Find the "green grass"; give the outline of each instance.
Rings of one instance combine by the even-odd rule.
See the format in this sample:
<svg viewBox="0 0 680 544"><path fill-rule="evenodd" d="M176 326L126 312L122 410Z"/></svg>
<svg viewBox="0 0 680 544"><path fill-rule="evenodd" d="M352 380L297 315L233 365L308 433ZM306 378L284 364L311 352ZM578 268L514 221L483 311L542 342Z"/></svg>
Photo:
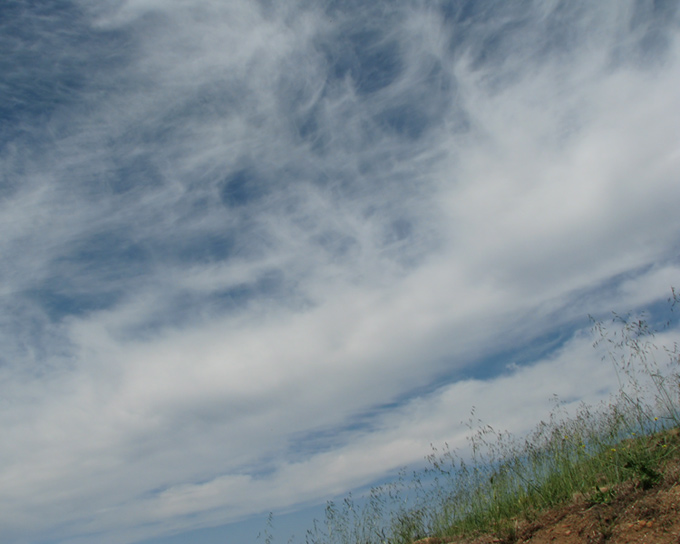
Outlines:
<svg viewBox="0 0 680 544"><path fill-rule="evenodd" d="M517 520L534 519L544 509L572 500L576 494L595 504L606 504L615 498L616 484L633 479L641 488L651 488L659 482L663 465L668 459L680 457L680 442L677 433L667 433L669 429L680 427L680 356L677 346L657 348L654 343L655 332L643 315L615 316L609 324L594 321L595 344L606 344L620 383L618 394L607 403L595 407L584 405L574 414L566 414L558 404L548 419L538 424L528 436L518 437L497 430L472 417L470 422L469 453L465 456L447 447L433 450L426 469L409 474L402 473L394 483L373 488L367 496L357 500L350 495L340 502L328 502L324 520L316 522L306 535L305 544L408 544L426 536L445 537L491 533L508 542L513 542ZM680 298L674 289L669 300L672 311ZM665 362L657 362L660 353Z"/></svg>

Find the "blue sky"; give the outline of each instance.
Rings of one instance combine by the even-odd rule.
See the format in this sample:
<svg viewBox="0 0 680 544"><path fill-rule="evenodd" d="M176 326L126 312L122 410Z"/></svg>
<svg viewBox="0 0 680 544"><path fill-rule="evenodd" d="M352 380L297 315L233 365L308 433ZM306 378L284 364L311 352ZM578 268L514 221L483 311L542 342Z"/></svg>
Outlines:
<svg viewBox="0 0 680 544"><path fill-rule="evenodd" d="M260 531L267 512L292 513L291 526L324 501L381 480L402 466L420 463L433 444L463 445L470 408L495 427L523 433L548 412L552 394L573 402L602 400L616 384L609 365L592 346L587 316L654 306L680 284L680 10L676 1L624 0L447 1L163 0L5 0L0 11L0 324L0 541L11 543L241 542Z"/></svg>

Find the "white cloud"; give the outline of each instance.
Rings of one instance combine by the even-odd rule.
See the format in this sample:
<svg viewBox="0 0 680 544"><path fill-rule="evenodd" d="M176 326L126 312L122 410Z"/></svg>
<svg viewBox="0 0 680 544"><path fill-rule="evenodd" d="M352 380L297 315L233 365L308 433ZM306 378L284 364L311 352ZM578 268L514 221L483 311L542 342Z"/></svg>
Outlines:
<svg viewBox="0 0 680 544"><path fill-rule="evenodd" d="M102 41L118 39L119 49L77 48L77 61L91 67L64 102L24 114L22 133L4 137L2 178L16 180L0 200L3 349L0 356L2 446L0 534L8 541L37 542L43 532L66 541L123 542L237 519L257 512L323 500L423 458L431 442L461 443L470 406L493 425L523 433L541 416L553 392L566 399L596 401L614 386L607 368L581 334L531 367L479 366L505 352L541 353L541 338L557 333L567 336L586 315L647 305L667 297L678 275L679 190L678 100L679 54L675 19L634 12L632 3L581 4L561 17L555 3L519 13L510 7L444 14L432 4L323 8L291 2L269 9L256 2L83 2L77 18L45 18L43 31L66 43L86 30ZM666 46L643 40L653 27ZM549 30L560 22L572 35ZM653 49L655 63L640 62Z"/></svg>

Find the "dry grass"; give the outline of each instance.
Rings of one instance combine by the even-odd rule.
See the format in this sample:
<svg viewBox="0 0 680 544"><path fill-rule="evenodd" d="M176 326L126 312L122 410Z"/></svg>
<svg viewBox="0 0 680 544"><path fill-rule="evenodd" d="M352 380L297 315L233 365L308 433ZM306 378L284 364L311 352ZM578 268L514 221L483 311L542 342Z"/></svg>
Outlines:
<svg viewBox="0 0 680 544"><path fill-rule="evenodd" d="M464 458L453 449L433 450L426 469L408 476L404 473L392 484L374 488L358 501L350 495L340 503L328 502L325 519L316 522L306 535L305 544L387 544L502 543L633 542L678 543L680 493L677 486L680 463L680 356L677 346L658 348L653 344L656 332L643 315L615 316L609 324L593 323L598 343L606 343L620 382L620 392L605 405L594 407L583 405L575 415L562 414L559 406L526 437L516 437L471 419L470 456ZM672 311L678 302L678 295L673 289L670 301ZM657 362L658 353L663 354L665 361ZM268 535L266 544L274 540Z"/></svg>

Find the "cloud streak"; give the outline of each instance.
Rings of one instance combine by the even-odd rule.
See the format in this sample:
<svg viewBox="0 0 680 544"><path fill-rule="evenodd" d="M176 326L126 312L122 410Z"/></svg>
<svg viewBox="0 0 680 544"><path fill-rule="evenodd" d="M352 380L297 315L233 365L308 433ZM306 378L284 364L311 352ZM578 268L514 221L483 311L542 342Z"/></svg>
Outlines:
<svg viewBox="0 0 680 544"><path fill-rule="evenodd" d="M475 404L486 419L521 433L531 427L553 393L576 402L601 400L615 384L582 330L585 315L649 305L665 297L678 276L680 136L678 9L672 3L588 2L391 2L359 3L156 1L88 2L52 2L39 9L12 2L0 33L7 60L3 60L0 148L0 273L2 470L0 534L6 542L128 542L242 519L262 511L307 505L377 479L399 466L420 461L432 442L460 443L465 429L458 424Z"/></svg>

